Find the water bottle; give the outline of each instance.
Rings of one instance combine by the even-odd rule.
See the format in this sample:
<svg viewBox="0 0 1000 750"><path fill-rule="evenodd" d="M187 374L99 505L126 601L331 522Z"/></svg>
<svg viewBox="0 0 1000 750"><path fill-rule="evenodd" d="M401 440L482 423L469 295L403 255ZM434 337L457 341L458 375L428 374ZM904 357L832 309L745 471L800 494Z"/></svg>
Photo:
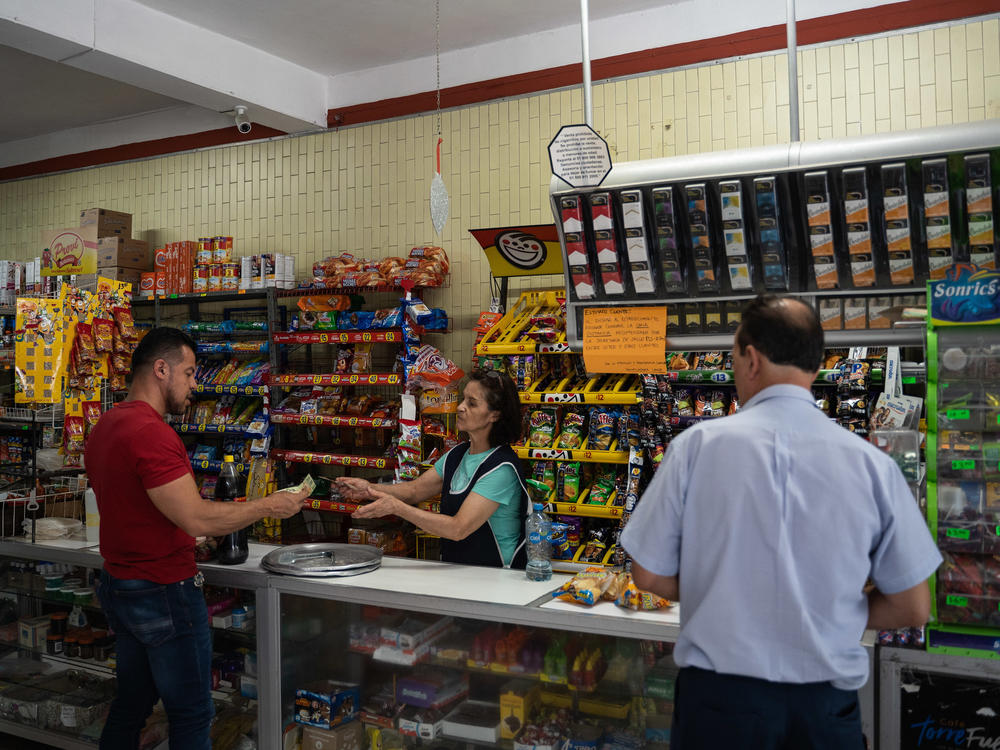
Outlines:
<svg viewBox="0 0 1000 750"><path fill-rule="evenodd" d="M541 502L533 502L533 512L526 519L526 541L527 557L526 576L529 581L546 581L552 578L551 554L551 521L545 513L545 504ZM548 486L528 479L529 484L537 497L544 497L548 492Z"/></svg>
<svg viewBox="0 0 1000 750"><path fill-rule="evenodd" d="M226 455L215 487L214 501L234 502L243 497L243 482L231 455ZM249 553L247 528L243 528L223 536L218 541L218 562L222 564L241 564L247 560Z"/></svg>

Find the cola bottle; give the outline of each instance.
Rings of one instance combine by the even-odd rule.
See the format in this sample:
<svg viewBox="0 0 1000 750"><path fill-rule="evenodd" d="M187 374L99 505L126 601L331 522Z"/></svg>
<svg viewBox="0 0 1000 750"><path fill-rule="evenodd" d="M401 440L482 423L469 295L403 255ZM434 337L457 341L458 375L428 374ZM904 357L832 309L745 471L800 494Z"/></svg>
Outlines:
<svg viewBox="0 0 1000 750"><path fill-rule="evenodd" d="M214 500L224 502L234 502L245 499L244 494L245 481L238 472L233 456L226 455L215 487ZM222 564L240 564L246 561L249 555L248 536L248 529L245 527L218 538L217 561Z"/></svg>

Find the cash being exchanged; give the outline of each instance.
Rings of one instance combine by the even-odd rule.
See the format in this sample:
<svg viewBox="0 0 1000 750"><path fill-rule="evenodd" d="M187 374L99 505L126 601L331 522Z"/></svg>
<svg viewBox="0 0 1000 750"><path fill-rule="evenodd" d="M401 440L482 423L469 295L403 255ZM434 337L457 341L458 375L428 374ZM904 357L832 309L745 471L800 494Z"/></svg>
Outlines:
<svg viewBox="0 0 1000 750"><path fill-rule="evenodd" d="M315 480L309 475L307 475L300 484L290 487L284 488L280 491L293 492L297 493L303 490L308 490L308 495L311 495L316 486Z"/></svg>

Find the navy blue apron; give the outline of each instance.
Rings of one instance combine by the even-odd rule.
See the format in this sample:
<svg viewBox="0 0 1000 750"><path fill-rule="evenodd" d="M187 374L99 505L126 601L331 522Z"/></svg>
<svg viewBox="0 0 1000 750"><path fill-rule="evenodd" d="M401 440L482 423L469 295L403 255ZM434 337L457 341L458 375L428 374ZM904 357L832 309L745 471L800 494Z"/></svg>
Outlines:
<svg viewBox="0 0 1000 750"><path fill-rule="evenodd" d="M469 448L469 443L463 443L450 450L445 459L440 509L442 514L454 516L479 479L506 464L512 466L522 490L518 501L519 516L522 520L518 542L510 567L517 569L524 569L526 562L523 521L527 513L527 490L523 478L520 460L509 446L499 446L479 465L468 484L457 492L451 491L453 477ZM441 559L446 562L495 567L505 567L499 545L487 521L463 540L457 541L441 539Z"/></svg>

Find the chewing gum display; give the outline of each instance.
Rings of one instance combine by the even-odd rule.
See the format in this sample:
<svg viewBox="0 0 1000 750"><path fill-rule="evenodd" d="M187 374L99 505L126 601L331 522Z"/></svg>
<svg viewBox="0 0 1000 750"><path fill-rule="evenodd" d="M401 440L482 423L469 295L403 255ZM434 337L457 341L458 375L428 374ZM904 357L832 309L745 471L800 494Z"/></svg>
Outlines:
<svg viewBox="0 0 1000 750"><path fill-rule="evenodd" d="M992 185L989 154L975 154L965 156L966 198L970 255L970 261L980 267L995 270L996 264L993 213Z"/></svg>
<svg viewBox="0 0 1000 750"><path fill-rule="evenodd" d="M752 273L745 238L745 227L742 204L741 184L738 180L720 182L719 188L726 260L729 271L731 288L735 291L751 290L752 286Z"/></svg>
<svg viewBox="0 0 1000 750"><path fill-rule="evenodd" d="M720 288L716 273L713 250L709 233L709 217L707 201L706 186L703 182L685 186L689 227L693 259L698 292L719 292Z"/></svg>
<svg viewBox="0 0 1000 750"><path fill-rule="evenodd" d="M617 250L616 230L611 197L610 193L602 192L590 195L591 213L598 267L606 296L619 296L625 292L624 280Z"/></svg>
<svg viewBox="0 0 1000 750"><path fill-rule="evenodd" d="M659 187L652 190L657 247L665 286L666 293L686 293L686 287L678 243L673 198L673 189L669 187Z"/></svg>
<svg viewBox="0 0 1000 750"><path fill-rule="evenodd" d="M935 280L944 278L947 268L953 264L947 159L941 158L922 161L923 197L924 195L923 217L927 242L929 272L930 278Z"/></svg>
<svg viewBox="0 0 1000 750"><path fill-rule="evenodd" d="M630 270L635 293L654 293L654 285L652 271L646 240L641 190L627 190L620 193L622 208L626 251L626 255Z"/></svg>
<svg viewBox="0 0 1000 750"><path fill-rule="evenodd" d="M585 241L581 200L579 196L565 196L560 199L560 206L566 252L566 260L574 290L578 299L593 299L595 295L595 283Z"/></svg>
<svg viewBox="0 0 1000 750"><path fill-rule="evenodd" d="M906 167L904 163L893 163L881 166L884 207L883 219L886 245L889 259L890 280L893 285L909 285L914 284L913 251L909 221L909 204L906 180Z"/></svg>
<svg viewBox="0 0 1000 750"><path fill-rule="evenodd" d="M774 176L754 178L757 213L757 221L760 239L762 268L765 288L772 291L783 291L788 289L788 272L786 255L780 231L777 186L777 181Z"/></svg>
<svg viewBox="0 0 1000 750"><path fill-rule="evenodd" d="M806 172L804 179L808 230L815 278L818 289L834 289L839 287L839 283L832 230L832 222L827 172Z"/></svg>
<svg viewBox="0 0 1000 750"><path fill-rule="evenodd" d="M865 287L874 286L876 281L870 230L868 193L865 167L843 169L843 200L848 250L852 282L855 287Z"/></svg>

